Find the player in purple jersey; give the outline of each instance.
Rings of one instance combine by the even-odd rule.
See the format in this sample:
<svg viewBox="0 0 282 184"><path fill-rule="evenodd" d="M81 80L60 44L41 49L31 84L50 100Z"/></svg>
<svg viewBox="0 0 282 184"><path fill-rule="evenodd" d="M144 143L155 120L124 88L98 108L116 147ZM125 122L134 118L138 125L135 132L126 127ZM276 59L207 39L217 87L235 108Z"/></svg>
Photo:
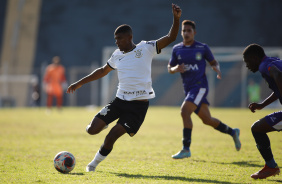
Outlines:
<svg viewBox="0 0 282 184"><path fill-rule="evenodd" d="M259 103L253 103L249 104L249 108L253 113L257 110L260 110L278 99L282 105L282 60L278 58L270 57L266 56L263 48L259 45L255 44L251 44L244 49L243 55L243 59L246 64L247 68L254 73L259 71L268 84L270 89L273 91L271 95L264 100L263 102ZM263 169L251 175L252 178L257 179L263 179L270 176L273 176L280 173L280 169L274 159L271 148L269 139L266 133L274 131L280 131L282 128L282 111L278 111L266 116L263 118L257 121L252 125L251 130L259 151L265 161L265 165Z"/></svg>
<svg viewBox="0 0 282 184"><path fill-rule="evenodd" d="M175 159L180 159L188 157L191 157L190 145L191 143L191 134L193 125L192 122L191 115L194 111L198 115L204 124L211 126L220 132L228 134L232 136L235 143L236 150L240 151L241 145L239 138L240 130L236 128L234 129L231 128L217 119L211 116L208 106L209 104L207 97L209 88L207 78L205 74L206 61L208 61L213 70L217 72L217 78L221 80L221 74L219 64L214 58L212 53L207 45L196 41L194 39L196 33L194 21L184 20L182 23L182 33L183 41L173 47L172 57L171 58L168 65L168 72L172 74L179 72L181 73L185 94L185 98L181 108L181 114L183 122L183 140L182 138L183 149L171 157Z"/></svg>

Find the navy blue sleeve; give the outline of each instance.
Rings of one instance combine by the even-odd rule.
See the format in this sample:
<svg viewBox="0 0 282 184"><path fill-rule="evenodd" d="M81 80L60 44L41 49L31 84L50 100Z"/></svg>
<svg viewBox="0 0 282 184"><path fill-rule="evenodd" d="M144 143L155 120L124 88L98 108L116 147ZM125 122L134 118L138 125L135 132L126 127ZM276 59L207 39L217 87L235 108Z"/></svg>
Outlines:
<svg viewBox="0 0 282 184"><path fill-rule="evenodd" d="M175 49L173 49L170 61L169 60L169 65L172 66L172 67L177 65L178 63L177 57L176 54Z"/></svg>
<svg viewBox="0 0 282 184"><path fill-rule="evenodd" d="M213 61L214 59L214 57L208 45L205 45L205 59L209 62Z"/></svg>

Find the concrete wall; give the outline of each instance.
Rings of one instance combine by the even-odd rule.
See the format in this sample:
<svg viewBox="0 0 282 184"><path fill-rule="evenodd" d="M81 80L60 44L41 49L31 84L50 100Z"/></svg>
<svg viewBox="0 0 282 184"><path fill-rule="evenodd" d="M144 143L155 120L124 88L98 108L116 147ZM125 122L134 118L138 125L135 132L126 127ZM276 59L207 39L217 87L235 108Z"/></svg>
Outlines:
<svg viewBox="0 0 282 184"><path fill-rule="evenodd" d="M41 5L41 0L11 0L7 1L5 16L2 32L3 32L0 62L1 62L0 79L0 100L4 98L10 98L15 100L17 106L24 106L26 103L26 98L28 95L28 81L24 80L24 76L32 74L33 67L33 63L35 55L35 49L36 43L39 13Z"/></svg>
<svg viewBox="0 0 282 184"><path fill-rule="evenodd" d="M6 10L5 12L6 8L7 0L1 0L0 3L0 56L1 58L2 42L3 38L2 34L3 35L5 16Z"/></svg>

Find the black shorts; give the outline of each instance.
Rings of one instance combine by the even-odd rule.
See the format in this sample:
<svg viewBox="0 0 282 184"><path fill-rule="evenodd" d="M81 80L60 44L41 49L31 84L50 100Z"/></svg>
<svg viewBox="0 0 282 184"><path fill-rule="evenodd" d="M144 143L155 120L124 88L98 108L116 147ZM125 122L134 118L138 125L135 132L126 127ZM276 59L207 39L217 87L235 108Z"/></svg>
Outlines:
<svg viewBox="0 0 282 184"><path fill-rule="evenodd" d="M95 117L97 117L101 119L107 124L109 124L119 118L120 119L116 122L122 125L130 136L134 136L138 131L142 124L145 118L149 105L149 101L125 101L120 99L116 97L116 98L103 108Z"/></svg>

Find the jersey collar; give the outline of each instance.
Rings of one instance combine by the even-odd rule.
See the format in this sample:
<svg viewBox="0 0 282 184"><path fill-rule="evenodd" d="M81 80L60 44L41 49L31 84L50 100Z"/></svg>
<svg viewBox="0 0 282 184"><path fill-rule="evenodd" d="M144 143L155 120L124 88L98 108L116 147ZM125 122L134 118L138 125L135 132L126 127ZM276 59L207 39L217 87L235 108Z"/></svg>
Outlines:
<svg viewBox="0 0 282 184"><path fill-rule="evenodd" d="M124 54L128 53L132 51L136 48L136 45L134 45L134 46L130 51L126 52L122 51L123 55Z"/></svg>

